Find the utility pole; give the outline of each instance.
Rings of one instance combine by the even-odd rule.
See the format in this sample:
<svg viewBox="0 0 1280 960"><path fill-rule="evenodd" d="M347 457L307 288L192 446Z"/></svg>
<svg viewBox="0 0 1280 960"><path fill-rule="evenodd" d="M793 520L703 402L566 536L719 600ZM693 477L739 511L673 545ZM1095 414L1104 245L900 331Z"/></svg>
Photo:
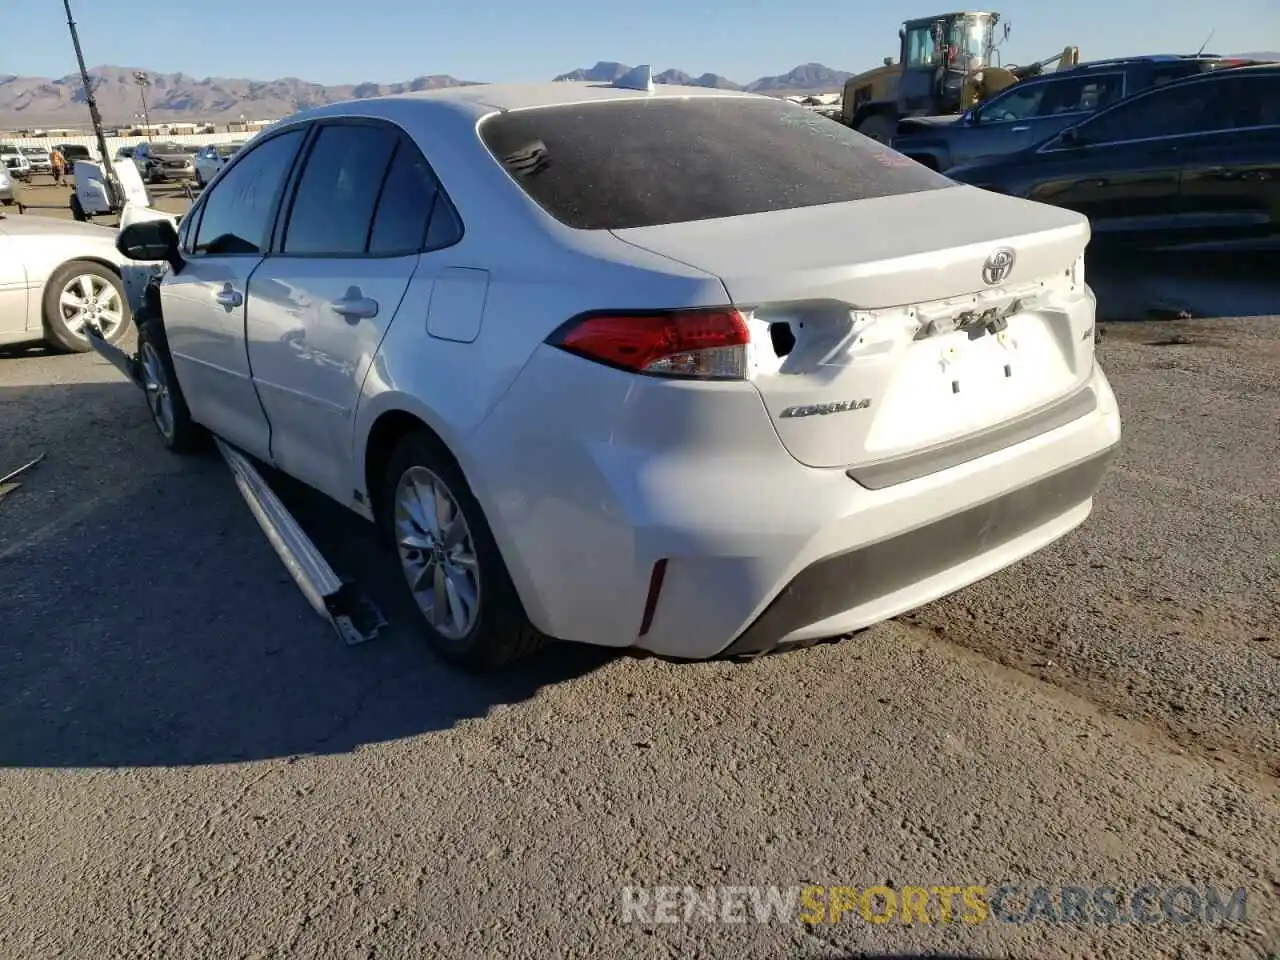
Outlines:
<svg viewBox="0 0 1280 960"><path fill-rule="evenodd" d="M73 42L84 89L86 101L97 142L108 194L108 199L112 206L118 208L122 202L122 192L115 176L107 146L101 116L98 109L94 92L92 79L88 73L70 6L70 0L63 0L68 25Z"/></svg>
<svg viewBox="0 0 1280 960"><path fill-rule="evenodd" d="M139 88L140 94L144 127L148 142L152 141L151 128L145 94L146 88L151 84L151 80L148 74L143 71L135 71L134 78Z"/></svg>

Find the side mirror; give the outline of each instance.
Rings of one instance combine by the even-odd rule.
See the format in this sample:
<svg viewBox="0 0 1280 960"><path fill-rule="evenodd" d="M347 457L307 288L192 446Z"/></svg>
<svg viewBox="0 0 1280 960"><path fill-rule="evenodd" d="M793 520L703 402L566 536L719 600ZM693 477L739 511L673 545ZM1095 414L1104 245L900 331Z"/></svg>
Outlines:
<svg viewBox="0 0 1280 960"><path fill-rule="evenodd" d="M167 219L162 219L139 221L131 224L121 230L116 239L116 248L123 255L136 261L167 261L176 272L183 264L178 249L178 234L172 222Z"/></svg>
<svg viewBox="0 0 1280 960"><path fill-rule="evenodd" d="M1060 145L1065 148L1074 148L1082 145L1082 141L1078 132L1075 128L1068 128L1060 134L1058 140Z"/></svg>
<svg viewBox="0 0 1280 960"><path fill-rule="evenodd" d="M976 126L980 124L980 109L974 108L967 112L964 116L964 124L968 126Z"/></svg>

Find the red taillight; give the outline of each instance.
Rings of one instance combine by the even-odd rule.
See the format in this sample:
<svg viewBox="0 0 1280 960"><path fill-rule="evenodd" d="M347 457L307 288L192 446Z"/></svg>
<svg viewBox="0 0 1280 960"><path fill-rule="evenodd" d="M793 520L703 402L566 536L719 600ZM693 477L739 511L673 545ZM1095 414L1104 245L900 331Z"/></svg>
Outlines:
<svg viewBox="0 0 1280 960"><path fill-rule="evenodd" d="M665 312L591 314L571 321L554 334L548 342L574 354L608 365L634 372L699 379L743 379L746 375L746 347L749 341L749 331L743 316L734 308L720 308Z"/></svg>

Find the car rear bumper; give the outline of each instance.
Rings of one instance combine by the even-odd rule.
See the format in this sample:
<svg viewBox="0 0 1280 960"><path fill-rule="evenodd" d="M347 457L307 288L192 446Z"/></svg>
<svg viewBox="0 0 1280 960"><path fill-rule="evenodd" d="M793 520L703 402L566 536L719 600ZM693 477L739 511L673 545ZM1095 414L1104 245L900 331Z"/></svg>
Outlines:
<svg viewBox="0 0 1280 960"><path fill-rule="evenodd" d="M666 408L646 379L619 373L620 406L597 378L594 403L580 404L571 364L584 361L544 354L530 363L543 368L533 379L522 376L468 446L480 453L465 464L530 618L541 630L560 639L644 650L666 656L693 659L758 652L781 645L848 633L905 612L977 581L1059 539L1084 521L1120 433L1119 409L1105 375L1096 367L1087 385L1095 401L1067 422L1044 421L1041 433L1006 436L1007 446L940 463L938 470L873 489L836 468L806 468L782 449L760 409L744 402L731 384L703 390L695 423L687 403ZM529 438L529 415L541 420L553 394L564 436ZM667 459L655 456L649 438L674 431L691 438L681 454ZM697 436L715 437L714 455L698 454Z"/></svg>
<svg viewBox="0 0 1280 960"><path fill-rule="evenodd" d="M726 657L765 653L786 642L845 633L915 607L978 580L1052 542L1083 521L1114 452L1113 447L1037 481L886 540L822 558L804 569L780 591L761 615L722 652Z"/></svg>

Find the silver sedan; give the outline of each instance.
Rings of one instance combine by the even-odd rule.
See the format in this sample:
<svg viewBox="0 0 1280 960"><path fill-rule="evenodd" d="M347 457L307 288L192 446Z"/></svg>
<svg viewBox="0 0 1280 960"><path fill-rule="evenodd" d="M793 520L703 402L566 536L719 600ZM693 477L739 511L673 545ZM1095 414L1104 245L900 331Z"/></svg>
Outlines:
<svg viewBox="0 0 1280 960"><path fill-rule="evenodd" d="M115 231L104 227L30 215L16 216L0 214L0 344L42 340L55 348L71 352L85 352L91 349L83 331L86 320L95 321L109 341L116 342L126 333L133 320L121 273L131 263L114 248Z"/></svg>

